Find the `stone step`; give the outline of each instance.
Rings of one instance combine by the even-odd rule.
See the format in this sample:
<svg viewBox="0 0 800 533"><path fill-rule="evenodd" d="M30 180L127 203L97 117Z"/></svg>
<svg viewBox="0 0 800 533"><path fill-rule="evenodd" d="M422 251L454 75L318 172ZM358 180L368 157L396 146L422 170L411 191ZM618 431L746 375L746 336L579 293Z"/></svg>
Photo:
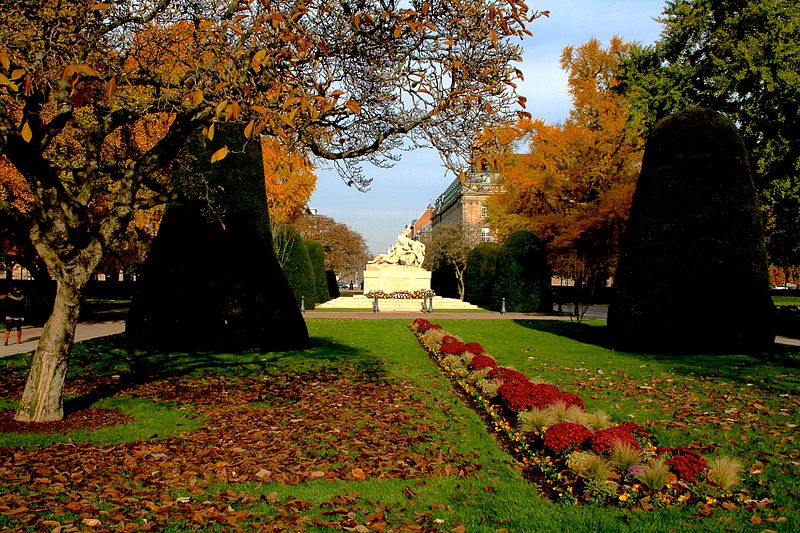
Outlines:
<svg viewBox="0 0 800 533"><path fill-rule="evenodd" d="M363 295L358 295L350 297L340 297L316 306L317 309L367 309L371 310L373 307L373 299L370 299ZM418 299L379 299L379 311L417 311L421 310L422 304L422 300ZM475 310L480 308L477 306L457 299L434 296L433 301L433 310Z"/></svg>

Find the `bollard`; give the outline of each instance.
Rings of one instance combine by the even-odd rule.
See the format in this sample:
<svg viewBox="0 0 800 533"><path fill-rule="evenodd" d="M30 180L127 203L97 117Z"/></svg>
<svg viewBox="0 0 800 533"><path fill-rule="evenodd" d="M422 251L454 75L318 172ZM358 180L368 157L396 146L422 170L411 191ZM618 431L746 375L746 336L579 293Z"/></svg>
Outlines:
<svg viewBox="0 0 800 533"><path fill-rule="evenodd" d="M427 297L426 295L423 299L422 303L421 310L423 313L427 313L428 312L427 303Z"/></svg>
<svg viewBox="0 0 800 533"><path fill-rule="evenodd" d="M376 296L373 301L373 313L377 314L379 311L379 306L378 297Z"/></svg>
<svg viewBox="0 0 800 533"><path fill-rule="evenodd" d="M301 296L300 311L302 316L303 314L304 316L305 311L304 296Z"/></svg>
<svg viewBox="0 0 800 533"><path fill-rule="evenodd" d="M430 295L429 298L430 298L428 306L428 313L432 313L433 311L433 295Z"/></svg>
<svg viewBox="0 0 800 533"><path fill-rule="evenodd" d="M500 313L502 314L506 314L505 298L503 296L501 304L501 308Z"/></svg>

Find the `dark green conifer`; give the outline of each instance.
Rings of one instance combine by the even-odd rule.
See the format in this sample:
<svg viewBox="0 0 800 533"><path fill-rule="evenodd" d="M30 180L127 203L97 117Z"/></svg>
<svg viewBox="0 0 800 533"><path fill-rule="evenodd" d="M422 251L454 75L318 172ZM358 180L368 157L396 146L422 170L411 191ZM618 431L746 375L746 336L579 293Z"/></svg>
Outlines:
<svg viewBox="0 0 800 533"><path fill-rule="evenodd" d="M492 307L496 264L500 248L500 244L487 242L479 244L472 249L469 255L467 265L464 274L465 300L475 305L487 308Z"/></svg>
<svg viewBox="0 0 800 533"><path fill-rule="evenodd" d="M327 280L325 272L325 255L323 246L319 241L307 240L305 242L312 265L316 290L316 300L317 304L325 303L331 299L330 295L328 291Z"/></svg>
<svg viewBox="0 0 800 533"><path fill-rule="evenodd" d="M307 329L272 250L260 147L256 142L249 142L242 153L236 151L245 141L239 128L218 128L214 142L209 142L198 135L185 149L179 160L183 164L174 177L187 194L168 206L139 281L125 330L132 346L150 349L176 351L209 351L280 350L302 348L308 344ZM228 157L216 163L210 163L211 155L224 144L232 149Z"/></svg>
<svg viewBox="0 0 800 533"><path fill-rule="evenodd" d="M719 113L702 109L694 109L675 114L659 122L647 142L641 173L634 196L628 226L622 242L614 288L615 294L609 309L608 327L614 341L620 348L653 352L736 352L765 350L773 344L773 305L768 293L769 281L764 241L757 202L744 145L734 125Z"/></svg>
<svg viewBox="0 0 800 533"><path fill-rule="evenodd" d="M512 312L536 312L547 313L552 311L552 300L551 277L544 245L539 237L527 230L513 232L503 243L497 257L495 272L495 284L493 294L493 308L500 309L504 297L506 310Z"/></svg>

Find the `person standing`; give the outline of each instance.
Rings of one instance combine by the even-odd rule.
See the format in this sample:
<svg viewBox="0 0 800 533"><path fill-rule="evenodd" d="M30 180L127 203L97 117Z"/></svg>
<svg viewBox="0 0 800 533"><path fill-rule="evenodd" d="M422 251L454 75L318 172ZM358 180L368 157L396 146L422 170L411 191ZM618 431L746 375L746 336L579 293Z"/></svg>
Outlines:
<svg viewBox="0 0 800 533"><path fill-rule="evenodd" d="M25 319L25 300L21 290L17 287L13 287L9 293L5 295L0 295L0 298L5 299L5 322L4 343L7 347L12 329L16 329L16 333L17 344L20 344L22 340L22 325Z"/></svg>

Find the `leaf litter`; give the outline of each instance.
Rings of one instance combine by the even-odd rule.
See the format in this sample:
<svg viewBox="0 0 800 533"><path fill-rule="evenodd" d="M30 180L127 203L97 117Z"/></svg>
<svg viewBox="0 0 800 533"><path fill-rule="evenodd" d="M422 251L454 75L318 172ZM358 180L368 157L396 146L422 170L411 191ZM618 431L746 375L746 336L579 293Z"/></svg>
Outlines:
<svg viewBox="0 0 800 533"><path fill-rule="evenodd" d="M358 495L338 495L322 505L324 512L315 516L312 504L291 497L281 498L274 492L260 494L263 484L294 485L318 480L355 482L372 479L414 479L438 476L465 476L479 468L477 453L441 453L436 437L438 425L429 417L424 401L414 396L416 389L405 384L362 375L341 365L292 375L234 377L221 375L177 376L132 385L123 392L129 396L193 405L206 422L205 428L164 440L147 440L109 445L70 442L39 449L0 448L0 511L16 528L60 532L83 530L134 531L161 530L168 524L181 523L192 529L223 526L235 529L255 528L261 531L296 531L319 526L356 531L382 531L386 529L414 531L439 530L427 514L409 519L403 511L359 502ZM125 422L112 410L105 410L112 423ZM2 388L17 388L7 382ZM99 427L98 419L88 427Z"/></svg>

